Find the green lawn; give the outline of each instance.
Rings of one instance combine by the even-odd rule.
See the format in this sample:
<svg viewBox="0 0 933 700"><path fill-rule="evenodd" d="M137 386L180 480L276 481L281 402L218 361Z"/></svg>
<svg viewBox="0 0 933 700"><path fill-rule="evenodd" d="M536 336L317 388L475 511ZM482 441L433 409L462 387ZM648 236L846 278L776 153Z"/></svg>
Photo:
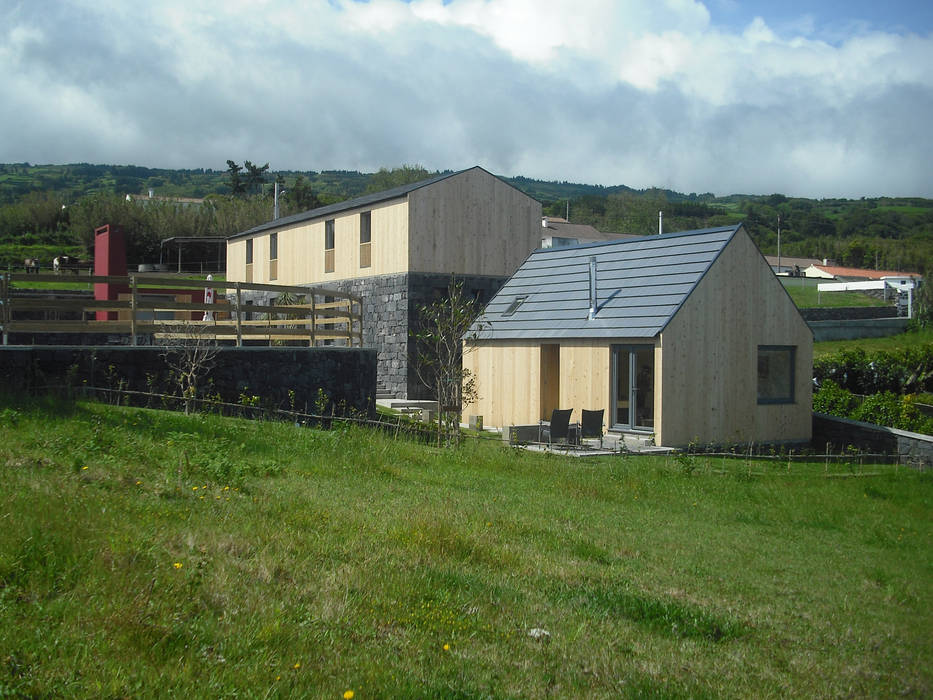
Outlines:
<svg viewBox="0 0 933 700"><path fill-rule="evenodd" d="M18 402L7 398L0 413L0 697L330 697L498 697L921 697L933 694L933 481L928 474L878 467L879 476L854 476L857 465L828 467L851 478L827 478L824 464L752 463L725 460L617 457L580 460L531 454L476 440L455 451L439 450L356 429L321 431L280 424L61 402Z"/></svg>
<svg viewBox="0 0 933 700"><path fill-rule="evenodd" d="M81 280L89 275L83 272L76 276L69 273L60 275L60 280L45 282L27 281L21 277L13 283L14 289L22 289L63 290L72 291L76 290L93 291L93 283ZM152 285L146 284L146 276L161 277L178 277L180 283L189 280L200 285L206 285L205 275L199 275L192 273L186 273L179 275L172 273L136 273L138 285L147 288L164 288L164 285ZM224 274L213 273L213 280L222 281L226 279ZM49 270L42 273L47 275Z"/></svg>
<svg viewBox="0 0 933 700"><path fill-rule="evenodd" d="M822 280L803 278L779 278L798 308L812 308L821 307L826 308L847 307L880 306L891 305L881 300L859 292L819 292L816 285L827 280Z"/></svg>
<svg viewBox="0 0 933 700"><path fill-rule="evenodd" d="M892 352L916 345L926 345L933 344L933 327L921 330L906 332L891 336L876 338L864 338L847 340L827 341L814 343L814 358L822 357L846 350L861 348L867 353L882 351Z"/></svg>

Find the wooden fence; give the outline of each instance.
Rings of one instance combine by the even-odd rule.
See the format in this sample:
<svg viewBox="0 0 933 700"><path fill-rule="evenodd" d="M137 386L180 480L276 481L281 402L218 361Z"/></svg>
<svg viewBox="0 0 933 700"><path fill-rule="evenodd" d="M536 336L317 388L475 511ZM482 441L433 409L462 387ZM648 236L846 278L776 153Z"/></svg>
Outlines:
<svg viewBox="0 0 933 700"><path fill-rule="evenodd" d="M180 337L195 332L202 337L236 342L239 347L246 340L307 342L311 346L324 344L362 346L362 299L354 295L318 287L289 286L145 275L121 277L106 276L81 276L81 283L114 285L123 290L114 301L83 298L65 298L49 289L49 294L26 294L29 282L73 282L77 278L46 274L0 273L0 325L5 346L11 333L86 333L129 334L134 346L139 335L152 334L158 338ZM191 291L206 287L233 292L217 296L217 303L191 302ZM246 303L244 292L272 293L272 302L265 305ZM117 319L97 320L97 312L111 312Z"/></svg>

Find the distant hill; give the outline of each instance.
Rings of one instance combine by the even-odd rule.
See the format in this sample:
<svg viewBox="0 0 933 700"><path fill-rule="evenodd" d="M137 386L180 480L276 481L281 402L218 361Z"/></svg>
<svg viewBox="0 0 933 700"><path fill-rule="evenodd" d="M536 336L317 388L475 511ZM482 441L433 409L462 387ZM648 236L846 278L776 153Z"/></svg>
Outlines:
<svg viewBox="0 0 933 700"><path fill-rule="evenodd" d="M658 211L664 211L664 229L670 231L724 225L743 221L763 253L777 253L779 219L782 254L804 257L831 258L844 265L927 272L933 270L933 200L920 198L822 199L794 198L779 194L735 194L718 198L710 193L686 194L663 189L637 190L624 185L608 186L541 180L519 176L502 178L541 202L546 215L569 216L572 222L590 224L603 231L646 234L657 233ZM37 214L40 195L58 207L84 203L90 198L154 192L159 197L215 197L230 203L227 169L161 169L132 165L75 164L51 165L0 164L0 243L25 243L54 238L56 242L68 242L75 216L49 219L50 206L45 206L43 216ZM386 172L330 171L277 171L274 175L290 186L300 177L314 198L299 200L292 205L300 207L300 202L331 203L358 196L385 179ZM270 216L268 206L254 200L270 197L273 176L267 172L262 194L253 195L251 211L223 217L223 225L215 224L219 217L202 217L203 235L225 235L243 223ZM86 242L87 230L72 232ZM418 172L407 165L400 170ZM157 240L160 231L149 232Z"/></svg>

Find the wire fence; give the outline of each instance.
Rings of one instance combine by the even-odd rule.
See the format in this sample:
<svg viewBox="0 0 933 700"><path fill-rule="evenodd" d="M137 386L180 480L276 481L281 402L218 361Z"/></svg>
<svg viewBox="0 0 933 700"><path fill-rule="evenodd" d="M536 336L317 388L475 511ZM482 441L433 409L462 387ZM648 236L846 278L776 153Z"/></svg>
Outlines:
<svg viewBox="0 0 933 700"><path fill-rule="evenodd" d="M849 447L833 452L829 442L822 452L805 449L784 451L753 443L724 450L711 447L705 450L695 446L662 454L622 449L615 453L573 445L561 446L556 449L544 443L511 444L495 432L461 431L459 439L498 444L516 449L538 447L551 456L579 457L589 452L595 456L664 459L666 465L678 468L685 473L736 474L750 477L797 476L820 476L832 479L882 476L897 472L903 467L924 472L925 462L893 454L864 451ZM289 422L299 426L328 430L351 425L377 430L396 439L401 438L428 445L438 443L437 425L422 422L401 414L379 414L374 418L354 409L338 411L336 405L316 413L266 405L250 400L232 403L209 397L189 397L121 388L60 384L32 386L33 393L50 392L68 398L102 399L109 404L145 408L206 413L257 420Z"/></svg>

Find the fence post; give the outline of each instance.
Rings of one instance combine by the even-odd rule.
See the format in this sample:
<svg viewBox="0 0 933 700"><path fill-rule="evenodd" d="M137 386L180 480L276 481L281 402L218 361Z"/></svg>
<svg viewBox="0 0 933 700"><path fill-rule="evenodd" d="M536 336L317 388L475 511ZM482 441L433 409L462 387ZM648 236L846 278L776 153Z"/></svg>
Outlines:
<svg viewBox="0 0 933 700"><path fill-rule="evenodd" d="M131 287L131 346L137 346L137 333L136 329L137 317L137 280L135 275L130 277Z"/></svg>
<svg viewBox="0 0 933 700"><path fill-rule="evenodd" d="M316 330L316 293L312 288L311 295L311 318L310 341L310 346L313 347L316 345L316 336L315 338Z"/></svg>
<svg viewBox="0 0 933 700"><path fill-rule="evenodd" d="M242 311L240 282L235 282L235 299L236 321L236 347L242 347L242 334L241 315Z"/></svg>
<svg viewBox="0 0 933 700"><path fill-rule="evenodd" d="M3 346L8 345L8 319L11 318L11 311L9 307L9 273L0 273L0 323L3 327Z"/></svg>
<svg viewBox="0 0 933 700"><path fill-rule="evenodd" d="M352 306L352 298L348 297L345 299L347 318L347 324L346 328L347 332L347 347L353 347L352 333L353 331Z"/></svg>

